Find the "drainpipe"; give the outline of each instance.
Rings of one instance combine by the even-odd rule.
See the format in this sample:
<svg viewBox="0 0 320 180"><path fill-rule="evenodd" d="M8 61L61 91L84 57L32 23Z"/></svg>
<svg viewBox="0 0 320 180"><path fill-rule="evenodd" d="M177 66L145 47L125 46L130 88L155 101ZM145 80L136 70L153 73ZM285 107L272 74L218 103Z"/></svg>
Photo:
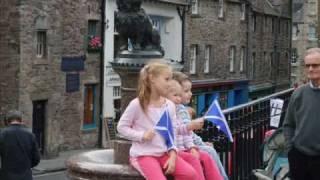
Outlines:
<svg viewBox="0 0 320 180"><path fill-rule="evenodd" d="M186 8L185 6L181 7L182 6L177 6L177 11L179 16L182 23L182 40L181 44L182 42L181 57L181 64L184 64L184 54L185 38L185 20Z"/></svg>
<svg viewBox="0 0 320 180"><path fill-rule="evenodd" d="M104 49L105 41L104 43L105 29L106 24L105 21L105 12L106 0L102 0L100 10L101 8L101 39L102 47L100 53L100 91L99 110L99 128L98 141L98 145L99 147L103 147L103 124L103 109L104 91Z"/></svg>

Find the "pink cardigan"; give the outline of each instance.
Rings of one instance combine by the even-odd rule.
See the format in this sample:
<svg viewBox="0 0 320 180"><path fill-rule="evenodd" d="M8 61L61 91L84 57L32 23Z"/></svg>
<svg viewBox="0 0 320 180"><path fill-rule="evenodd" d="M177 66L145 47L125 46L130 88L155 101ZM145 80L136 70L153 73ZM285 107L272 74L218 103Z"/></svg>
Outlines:
<svg viewBox="0 0 320 180"><path fill-rule="evenodd" d="M168 151L167 147L164 140L158 132L151 141L143 141L143 136L144 132L148 130L153 129L159 120L162 114L166 108L169 110L169 114L171 118L173 126L175 130L175 134L190 134L190 130L189 132L186 125L176 126L177 124L175 107L174 103L167 99L165 103L160 107L148 106L147 111L148 116L144 113L140 105L138 98L136 98L131 101L122 115L118 124L117 129L120 135L127 139L132 141L132 145L130 149L130 157L147 156L161 156Z"/></svg>

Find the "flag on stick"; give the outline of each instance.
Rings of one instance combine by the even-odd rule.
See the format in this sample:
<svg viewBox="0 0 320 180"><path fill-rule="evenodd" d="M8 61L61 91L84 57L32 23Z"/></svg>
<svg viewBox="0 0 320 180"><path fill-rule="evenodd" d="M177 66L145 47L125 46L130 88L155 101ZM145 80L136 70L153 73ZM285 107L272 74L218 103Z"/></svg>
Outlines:
<svg viewBox="0 0 320 180"><path fill-rule="evenodd" d="M174 136L172 123L171 119L167 110L165 110L161 117L159 121L156 125L155 128L164 139L166 144L168 148L169 149L173 147L174 145Z"/></svg>
<svg viewBox="0 0 320 180"><path fill-rule="evenodd" d="M204 117L204 119L205 119L211 122L215 125L216 125L218 129L222 131L227 137L230 141L231 142L233 142L233 139L232 134L229 127L224 115L225 114L223 114L217 99L215 99L212 103Z"/></svg>

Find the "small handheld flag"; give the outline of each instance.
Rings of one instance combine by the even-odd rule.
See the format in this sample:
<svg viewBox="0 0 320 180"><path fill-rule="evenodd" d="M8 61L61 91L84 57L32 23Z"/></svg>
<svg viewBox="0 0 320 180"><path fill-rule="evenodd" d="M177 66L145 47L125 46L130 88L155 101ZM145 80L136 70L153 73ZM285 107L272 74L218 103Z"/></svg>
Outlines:
<svg viewBox="0 0 320 180"><path fill-rule="evenodd" d="M172 124L171 119L167 110L165 110L160 119L156 125L155 128L164 139L166 144L168 148L169 149L173 147L174 145L174 137L173 128Z"/></svg>
<svg viewBox="0 0 320 180"><path fill-rule="evenodd" d="M222 131L228 138L231 141L229 142L233 142L233 138L229 127L224 115L225 114L223 114L217 99L215 99L212 103L204 117L204 119L205 119L211 122L215 125L216 125L218 129Z"/></svg>

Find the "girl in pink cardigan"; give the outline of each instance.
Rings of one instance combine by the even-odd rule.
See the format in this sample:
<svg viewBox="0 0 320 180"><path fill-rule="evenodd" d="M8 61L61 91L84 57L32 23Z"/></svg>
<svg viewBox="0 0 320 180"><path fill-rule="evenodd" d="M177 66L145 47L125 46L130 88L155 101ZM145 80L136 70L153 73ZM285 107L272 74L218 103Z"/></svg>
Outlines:
<svg viewBox="0 0 320 180"><path fill-rule="evenodd" d="M130 149L130 163L148 180L166 180L165 174L170 174L177 180L198 180L198 175L193 167L177 155L175 144L171 147L167 147L166 143L163 137L154 129L164 111L168 111L174 127L175 127L176 119L175 105L170 101L164 98L167 93L172 77L172 69L166 64L158 62L153 62L144 66L140 73L138 88L138 97L131 101L122 115L117 127L118 132L127 139L132 141L132 145ZM177 128L173 128L180 134L187 134L192 130L201 128L203 125L203 121L199 121Z"/></svg>

